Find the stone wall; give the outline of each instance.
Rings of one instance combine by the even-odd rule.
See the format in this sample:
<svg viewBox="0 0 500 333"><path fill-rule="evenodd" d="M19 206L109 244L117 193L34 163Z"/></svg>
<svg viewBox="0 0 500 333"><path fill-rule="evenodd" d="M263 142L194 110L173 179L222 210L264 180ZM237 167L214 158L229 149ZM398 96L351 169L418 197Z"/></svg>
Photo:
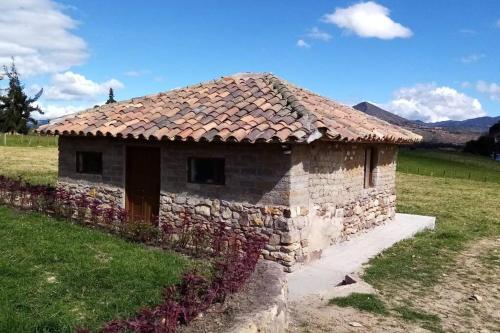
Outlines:
<svg viewBox="0 0 500 333"><path fill-rule="evenodd" d="M264 258L275 261L283 265L286 271L291 271L296 263L320 257L322 249L351 235L393 219L395 212L395 174L397 147L392 145L380 145L374 146L378 161L373 173L374 187L364 189L364 152L367 145L357 144L317 142L307 145L195 143L161 142L142 142L102 138L80 138L60 137L59 185L74 192L91 194L107 202L124 206L125 202L125 151L128 144L154 145L161 148L161 171L160 216L177 224L182 223L185 213L208 221L221 220L231 227L244 233L251 230L266 235L270 240L263 253ZM187 162L189 157L208 157L225 158L225 185L187 183ZM97 176L76 173L76 151L99 151L103 153L103 174Z"/></svg>
<svg viewBox="0 0 500 333"><path fill-rule="evenodd" d="M397 147L389 145L379 145L373 146L377 162L373 175L374 187L364 188L364 170L366 145L358 144L335 144L319 142L306 146L295 146L292 153L290 208L294 222L291 232L299 237L302 254L298 254L295 260L300 261L306 261L319 257L322 249L334 243L345 239L358 232L393 219L395 215L395 174L397 151Z"/></svg>
<svg viewBox="0 0 500 333"><path fill-rule="evenodd" d="M258 205L216 199L202 198L195 196L188 196L171 193L161 193L161 216L167 221L172 222L179 226L183 223L185 214L196 220L221 221L242 234L253 232L265 235L269 240L263 252L263 258L275 261L283 265L286 271L291 271L291 267L295 262L295 257L300 254L299 249L298 238L294 238L294 234L290 232L293 228L293 220L290 216L290 210L286 206Z"/></svg>
<svg viewBox="0 0 500 333"><path fill-rule="evenodd" d="M227 329L223 329L222 332L227 333L286 333L289 325L289 320L287 311L288 305L288 291L287 280L277 264L262 261L258 263L255 271L248 284L245 292L252 298L252 306L236 313L236 322Z"/></svg>
<svg viewBox="0 0 500 333"><path fill-rule="evenodd" d="M290 155L287 147L277 144L252 145L210 144L195 144L179 143L162 146L162 177L160 215L168 220L178 224L182 223L184 212L196 219L220 220L243 234L251 230L266 235L270 241L263 254L265 258L278 262L287 267L292 265L298 248L289 234L293 222L290 216L289 204L290 182L289 175ZM225 159L225 185L195 184L187 183L187 161L188 157L212 157Z"/></svg>
<svg viewBox="0 0 500 333"><path fill-rule="evenodd" d="M59 175L58 186L70 191L78 195L82 193L99 199L106 203L123 206L125 201L124 181L125 163L124 142L106 138L80 138L59 136L59 158L58 171ZM84 151L101 152L103 161L103 170L102 175L77 173L76 168L76 151Z"/></svg>

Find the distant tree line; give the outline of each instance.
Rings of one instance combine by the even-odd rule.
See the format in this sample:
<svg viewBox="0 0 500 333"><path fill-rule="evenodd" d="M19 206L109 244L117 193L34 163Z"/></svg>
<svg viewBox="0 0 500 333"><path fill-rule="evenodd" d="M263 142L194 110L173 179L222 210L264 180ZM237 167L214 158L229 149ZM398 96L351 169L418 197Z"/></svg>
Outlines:
<svg viewBox="0 0 500 333"><path fill-rule="evenodd" d="M475 154L487 156L493 156L494 159L498 155L500 155L500 122L498 122L489 129L488 133L481 135L478 139L469 141L466 144L463 151Z"/></svg>
<svg viewBox="0 0 500 333"><path fill-rule="evenodd" d="M0 89L0 132L5 132L27 134L30 127L36 125L37 121L32 116L33 112L43 113L39 106L33 104L40 98L43 92L42 88L34 97L29 97L24 91L24 86L21 82L17 69L13 61L10 67L6 66L3 66L3 73L0 74L0 80L7 78L8 80L8 86L4 89Z"/></svg>

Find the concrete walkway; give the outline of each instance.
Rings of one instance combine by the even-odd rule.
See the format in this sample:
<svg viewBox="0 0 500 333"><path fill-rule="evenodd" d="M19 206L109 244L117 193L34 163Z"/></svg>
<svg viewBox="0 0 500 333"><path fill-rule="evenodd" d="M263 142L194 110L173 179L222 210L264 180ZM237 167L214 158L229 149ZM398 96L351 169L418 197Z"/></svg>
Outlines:
<svg viewBox="0 0 500 333"><path fill-rule="evenodd" d="M359 270L364 263L377 254L401 240L412 237L417 233L426 229L434 229L435 225L435 217L401 214L396 214L395 221L379 226L365 233L360 234L347 241L331 246L323 251L321 259L314 261L299 268L294 272L288 274L289 300L295 300L311 294L325 295L344 279L345 275Z"/></svg>

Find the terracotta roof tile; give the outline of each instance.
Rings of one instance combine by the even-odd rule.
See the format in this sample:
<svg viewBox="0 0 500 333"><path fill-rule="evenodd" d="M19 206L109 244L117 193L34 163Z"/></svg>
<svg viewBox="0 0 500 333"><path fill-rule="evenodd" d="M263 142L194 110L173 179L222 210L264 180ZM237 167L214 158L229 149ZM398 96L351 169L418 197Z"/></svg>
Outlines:
<svg viewBox="0 0 500 333"><path fill-rule="evenodd" d="M309 138L329 140L407 143L419 141L421 137L413 133L311 92L297 87L271 74L261 73L245 73L226 77L216 80L179 89L102 106L54 120L38 129L41 133L67 135L94 135L99 134L120 137L133 137L137 138L204 141L221 140L253 142L260 141L289 141L310 142Z"/></svg>

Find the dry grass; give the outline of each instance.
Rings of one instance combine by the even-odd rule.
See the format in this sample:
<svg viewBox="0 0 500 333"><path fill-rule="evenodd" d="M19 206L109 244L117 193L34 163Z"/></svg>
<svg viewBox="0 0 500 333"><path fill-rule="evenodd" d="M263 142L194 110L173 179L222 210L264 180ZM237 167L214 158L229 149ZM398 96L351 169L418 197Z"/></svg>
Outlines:
<svg viewBox="0 0 500 333"><path fill-rule="evenodd" d="M57 148L35 147L8 147L0 146L0 174L9 177L21 177L29 182L39 184L55 184L57 177L57 170L58 152Z"/></svg>

